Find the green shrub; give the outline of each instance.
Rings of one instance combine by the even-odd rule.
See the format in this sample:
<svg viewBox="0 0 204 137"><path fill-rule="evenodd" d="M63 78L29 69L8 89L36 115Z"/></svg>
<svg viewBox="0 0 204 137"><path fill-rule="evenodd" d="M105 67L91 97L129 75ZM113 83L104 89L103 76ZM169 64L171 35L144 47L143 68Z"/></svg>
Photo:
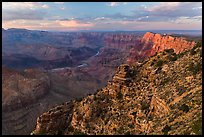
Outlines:
<svg viewBox="0 0 204 137"><path fill-rule="evenodd" d="M180 58L184 56L185 54L185 52L182 52L178 54L177 57L178 58Z"/></svg>
<svg viewBox="0 0 204 137"><path fill-rule="evenodd" d="M161 59L157 61L156 66L157 67L161 67L163 64L163 59L162 61Z"/></svg>
<svg viewBox="0 0 204 137"><path fill-rule="evenodd" d="M153 116L149 115L151 116L148 116L148 121L152 121L153 120Z"/></svg>
<svg viewBox="0 0 204 137"><path fill-rule="evenodd" d="M170 78L169 77L165 77L164 80L162 80L160 84L163 85L164 85L170 81Z"/></svg>
<svg viewBox="0 0 204 137"><path fill-rule="evenodd" d="M191 49L190 51L190 55L195 55L196 53L195 49Z"/></svg>
<svg viewBox="0 0 204 137"><path fill-rule="evenodd" d="M109 119L105 119L104 122L105 126L109 121Z"/></svg>
<svg viewBox="0 0 204 137"><path fill-rule="evenodd" d="M185 104L184 104L180 107L178 108L184 112L188 112L189 111L189 107Z"/></svg>
<svg viewBox="0 0 204 137"><path fill-rule="evenodd" d="M96 117L100 117L103 111L101 108L98 108L96 112Z"/></svg>
<svg viewBox="0 0 204 137"><path fill-rule="evenodd" d="M141 110L148 110L150 106L149 104L144 101L145 102L141 102Z"/></svg>
<svg viewBox="0 0 204 137"><path fill-rule="evenodd" d="M174 49L165 49L164 51L168 53L174 53Z"/></svg>
<svg viewBox="0 0 204 137"><path fill-rule="evenodd" d="M40 130L37 135L46 135L46 131L44 130Z"/></svg>
<svg viewBox="0 0 204 137"><path fill-rule="evenodd" d="M87 135L85 133L79 130L75 130L73 134L74 135Z"/></svg>
<svg viewBox="0 0 204 137"><path fill-rule="evenodd" d="M195 49L202 46L202 43L201 42L197 42L195 46L193 47L194 51Z"/></svg>
<svg viewBox="0 0 204 137"><path fill-rule="evenodd" d="M198 74L196 73L202 70L202 66L201 62L199 62L196 64L195 64L192 62L191 62L188 67L188 71L192 72L194 76L196 74Z"/></svg>
<svg viewBox="0 0 204 137"><path fill-rule="evenodd" d="M151 66L153 66L155 64L156 60L154 58L150 65Z"/></svg>
<svg viewBox="0 0 204 137"><path fill-rule="evenodd" d="M190 51L190 52L191 55L195 55L196 53L196 51L195 51L197 48L202 46L201 42L197 42L197 43Z"/></svg>
<svg viewBox="0 0 204 137"><path fill-rule="evenodd" d="M118 92L116 97L118 98L116 99L120 99L118 100L123 99L123 94L120 92Z"/></svg>
<svg viewBox="0 0 204 137"><path fill-rule="evenodd" d="M133 112L130 114L133 115L135 118L137 114L137 111Z"/></svg>
<svg viewBox="0 0 204 137"><path fill-rule="evenodd" d="M130 131L127 131L127 133L126 131L124 135L132 135Z"/></svg>
<svg viewBox="0 0 204 137"><path fill-rule="evenodd" d="M128 124L128 127L132 129L134 128L134 125L132 124Z"/></svg>
<svg viewBox="0 0 204 137"><path fill-rule="evenodd" d="M171 129L171 127L167 125L162 129L162 133L163 131L164 135L167 135L168 133Z"/></svg>
<svg viewBox="0 0 204 137"><path fill-rule="evenodd" d="M94 102L96 99L97 99L95 94L93 97Z"/></svg>
<svg viewBox="0 0 204 137"><path fill-rule="evenodd" d="M124 133L124 129L123 126L121 126L118 128L117 129L118 134L123 134Z"/></svg>
<svg viewBox="0 0 204 137"><path fill-rule="evenodd" d="M177 59L177 55L171 55L170 57L169 55L169 60L172 61L176 61Z"/></svg>
<svg viewBox="0 0 204 137"><path fill-rule="evenodd" d="M199 119L193 123L192 128L193 132L198 135L202 135L202 117L199 117Z"/></svg>

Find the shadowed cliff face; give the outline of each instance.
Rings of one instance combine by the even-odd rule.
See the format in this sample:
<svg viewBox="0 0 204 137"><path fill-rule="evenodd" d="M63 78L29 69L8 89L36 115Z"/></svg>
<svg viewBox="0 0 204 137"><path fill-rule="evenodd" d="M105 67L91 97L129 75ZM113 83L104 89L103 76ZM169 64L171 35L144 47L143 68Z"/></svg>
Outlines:
<svg viewBox="0 0 204 137"><path fill-rule="evenodd" d="M130 66L125 64L118 67L112 80L108 82L107 86L101 89L96 93L83 98L79 100L75 100L56 107L40 116L37 121L37 125L32 134L61 134L65 135L70 134L86 134L90 135L99 134L107 135L118 134L135 134L150 135L157 134L161 135L166 134L174 135L183 134L202 134L202 116L202 76L202 60L201 45L196 45L193 49L182 52L179 54L174 53L173 50L166 50L160 52L144 61L140 64Z"/></svg>
<svg viewBox="0 0 204 137"><path fill-rule="evenodd" d="M48 93L50 86L50 82L48 76L42 72L37 70L28 69L23 72L18 72L14 70L4 67L3 66L2 75L2 101L2 110L4 111L8 111L15 110L19 108L24 107L37 101L37 99L42 97L43 96Z"/></svg>

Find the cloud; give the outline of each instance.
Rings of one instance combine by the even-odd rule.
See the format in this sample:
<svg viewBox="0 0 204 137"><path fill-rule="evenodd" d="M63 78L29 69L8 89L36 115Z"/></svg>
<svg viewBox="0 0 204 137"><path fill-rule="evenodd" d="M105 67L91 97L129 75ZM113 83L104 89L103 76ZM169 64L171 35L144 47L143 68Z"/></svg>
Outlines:
<svg viewBox="0 0 204 137"><path fill-rule="evenodd" d="M45 4L44 4L41 2L2 2L2 9L5 10L27 10L25 9L30 10L34 10L42 8L46 9L50 7L49 6Z"/></svg>
<svg viewBox="0 0 204 137"><path fill-rule="evenodd" d="M107 6L114 7L118 6L122 4L125 5L129 3L126 2L111 2L107 4Z"/></svg>
<svg viewBox="0 0 204 137"><path fill-rule="evenodd" d="M58 20L60 21L55 21L57 22L62 26L70 28L86 28L89 27L87 28L92 27L95 25L93 23L87 22L82 22L75 20Z"/></svg>
<svg viewBox="0 0 204 137"><path fill-rule="evenodd" d="M202 3L200 2L161 2L161 3L153 5L153 6L142 5L136 9L132 11L132 15L126 15L119 13L106 15L103 17L108 17L112 19L113 20L135 21L151 22L170 21L174 21L182 17L188 17L194 20L195 20L194 17L198 16L202 16Z"/></svg>
<svg viewBox="0 0 204 137"><path fill-rule="evenodd" d="M68 19L70 20L10 20L2 23L2 27L5 28L22 28L34 30L55 30L65 31L73 30L71 31L78 30L85 30L92 28L95 24L88 22L82 22L72 19L74 20Z"/></svg>
<svg viewBox="0 0 204 137"><path fill-rule="evenodd" d="M63 6L64 7L60 7L61 10L65 10L67 8Z"/></svg>
<svg viewBox="0 0 204 137"><path fill-rule="evenodd" d="M189 17L180 17L175 20L174 23L181 24L190 24L194 22L199 22L200 21L201 23L202 19L202 16L196 16L192 17L191 18Z"/></svg>
<svg viewBox="0 0 204 137"><path fill-rule="evenodd" d="M56 4L64 4L64 2L53 2Z"/></svg>
<svg viewBox="0 0 204 137"><path fill-rule="evenodd" d="M120 4L117 2L109 2L111 3L107 4L108 6L113 7L118 6Z"/></svg>
<svg viewBox="0 0 204 137"><path fill-rule="evenodd" d="M172 11L176 9L174 8L177 8L179 6L180 2L161 2L161 3L152 7L150 7L146 10L150 12L165 11Z"/></svg>
<svg viewBox="0 0 204 137"><path fill-rule="evenodd" d="M93 20L110 20L110 18L104 17L98 17Z"/></svg>
<svg viewBox="0 0 204 137"><path fill-rule="evenodd" d="M192 10L196 8L202 7L202 3L200 2L162 2L157 5L150 7L148 7L144 9L143 10L144 13L149 15L150 16L159 17L163 17L165 16L171 18L177 18L183 16L190 17L202 15L202 10Z"/></svg>
<svg viewBox="0 0 204 137"><path fill-rule="evenodd" d="M53 2L61 7L58 7L62 10L65 10L66 8L64 5L63 7L64 3L65 2Z"/></svg>
<svg viewBox="0 0 204 137"><path fill-rule="evenodd" d="M9 28L13 27L14 28L40 29L47 30L69 30L92 29L97 29L104 30L102 29L110 30L125 29L130 30L137 29L139 30L151 28L164 29L170 28L179 29L179 27L183 29L187 28L188 29L193 28L197 29L202 27L202 2L182 2L156 3L149 5L144 4L138 7L131 12L120 12L112 14L108 14L97 16L94 14L83 16L72 15L73 17L72 19L68 14L62 17L60 11L60 10L64 10L65 5L61 1L59 5L53 5L59 12L56 12L56 14L52 14L52 12L49 12L49 6L47 3L39 2L17 2L12 2L8 3L4 2L2 4L2 27ZM114 7L126 5L128 3L122 2L111 2L113 3L108 3L110 7ZM186 27L189 26L189 28Z"/></svg>
<svg viewBox="0 0 204 137"><path fill-rule="evenodd" d="M35 12L35 13L34 15L33 11L28 11L24 12L20 11L6 11L8 12L3 12L2 17L3 21L10 20L19 20L23 19L30 20L39 20L44 18L45 12L41 11Z"/></svg>
<svg viewBox="0 0 204 137"><path fill-rule="evenodd" d="M49 7L49 6L43 3L39 2L3 2L2 5L2 17L3 21L8 20L17 20L21 19L36 20L42 19L47 15L45 10L42 9L48 9Z"/></svg>

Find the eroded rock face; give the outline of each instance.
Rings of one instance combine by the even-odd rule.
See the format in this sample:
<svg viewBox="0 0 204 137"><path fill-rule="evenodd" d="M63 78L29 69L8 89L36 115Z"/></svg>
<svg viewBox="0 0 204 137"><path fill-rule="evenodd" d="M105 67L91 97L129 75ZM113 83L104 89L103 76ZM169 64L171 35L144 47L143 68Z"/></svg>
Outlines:
<svg viewBox="0 0 204 137"><path fill-rule="evenodd" d="M137 45L138 45L138 44L140 41L140 36L139 38L138 34L108 34L104 36L104 41L106 46L111 48L111 47L113 48L128 49L133 47Z"/></svg>
<svg viewBox="0 0 204 137"><path fill-rule="evenodd" d="M190 42L183 38L177 37L173 37L169 35L163 35L163 36L160 34L154 34L150 32L148 32L143 36L142 41L146 43L152 43L152 50L151 54L154 54L152 53L163 51L165 49L174 49L174 52L177 54L184 51L185 50L191 49L195 44L195 42Z"/></svg>
<svg viewBox="0 0 204 137"><path fill-rule="evenodd" d="M130 50L130 55L128 59L127 60L128 63L131 64L136 61L138 60L145 59L150 56L154 55L154 54L165 50L166 49L173 49L176 54L178 54L183 51L188 50L195 46L196 43L193 40L192 42L188 41L184 38L180 37L175 37L168 35L155 34L150 32L148 32L144 34L144 35L140 40L140 42L138 42L138 45L134 47Z"/></svg>
<svg viewBox="0 0 204 137"><path fill-rule="evenodd" d="M37 125L35 131L34 131L30 134L35 135L36 133L39 134L44 134L49 132L50 135L56 134L54 135L61 134L66 129L71 121L72 114L73 108L73 102L66 102L61 105L58 106L51 109L46 113L45 113L39 117L38 117L37 121Z"/></svg>
<svg viewBox="0 0 204 137"><path fill-rule="evenodd" d="M46 75L39 71L35 70L25 70L25 72L20 72L22 73L12 70L7 69L9 68L3 68L2 75L3 73L2 88L2 107L3 111L9 111L17 109L30 104L36 102L37 99L43 96L49 92L49 90L50 84L49 79Z"/></svg>

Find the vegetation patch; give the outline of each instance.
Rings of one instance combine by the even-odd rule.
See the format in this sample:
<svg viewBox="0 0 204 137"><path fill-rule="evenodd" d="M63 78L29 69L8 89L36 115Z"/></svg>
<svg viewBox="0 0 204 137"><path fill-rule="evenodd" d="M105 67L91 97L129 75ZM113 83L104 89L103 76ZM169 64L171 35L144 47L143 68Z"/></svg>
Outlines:
<svg viewBox="0 0 204 137"><path fill-rule="evenodd" d="M183 94L187 89L186 87L182 86L177 86L176 89L179 93L178 94L179 96Z"/></svg>
<svg viewBox="0 0 204 137"><path fill-rule="evenodd" d="M174 50L172 49L165 49L164 51L167 53L174 53Z"/></svg>
<svg viewBox="0 0 204 137"><path fill-rule="evenodd" d="M40 130L37 135L46 135L46 131L44 130Z"/></svg>
<svg viewBox="0 0 204 137"><path fill-rule="evenodd" d="M134 128L134 125L132 124L128 124L128 127L132 129Z"/></svg>
<svg viewBox="0 0 204 137"><path fill-rule="evenodd" d="M95 102L97 98L96 99L96 95L95 96L94 94L93 99Z"/></svg>
<svg viewBox="0 0 204 137"><path fill-rule="evenodd" d="M174 54L169 56L169 60L172 61L176 61L178 57L177 56L175 53Z"/></svg>
<svg viewBox="0 0 204 137"><path fill-rule="evenodd" d="M189 111L189 107L185 104L184 104L180 107L178 108L184 112L188 112Z"/></svg>
<svg viewBox="0 0 204 137"><path fill-rule="evenodd" d="M144 110L148 110L150 106L149 104L145 102L141 102L141 109Z"/></svg>
<svg viewBox="0 0 204 137"><path fill-rule="evenodd" d="M197 42L197 43L190 51L190 55L195 55L197 53L196 50L197 48L202 46L201 42Z"/></svg>
<svg viewBox="0 0 204 137"><path fill-rule="evenodd" d="M162 80L160 84L163 85L167 84L170 80L170 79L171 78L168 77L164 78L163 82Z"/></svg>
<svg viewBox="0 0 204 137"><path fill-rule="evenodd" d="M161 67L163 64L164 63L163 60L161 60L161 59L157 61L156 66L157 67Z"/></svg>
<svg viewBox="0 0 204 137"><path fill-rule="evenodd" d="M191 62L188 67L188 71L192 72L193 74L194 75L198 73L198 72L202 70L202 64L203 63L199 62L195 64L192 62Z"/></svg>
<svg viewBox="0 0 204 137"><path fill-rule="evenodd" d="M178 54L177 53L177 58L180 58L184 56L186 52L182 52Z"/></svg>
<svg viewBox="0 0 204 137"><path fill-rule="evenodd" d="M73 134L74 135L87 135L85 133L79 130L75 130Z"/></svg>
<svg viewBox="0 0 204 137"><path fill-rule="evenodd" d="M148 121L152 121L153 120L153 116L149 115L151 116L148 116Z"/></svg>
<svg viewBox="0 0 204 137"><path fill-rule="evenodd" d="M127 133L126 131L124 135L132 135L130 131L127 131Z"/></svg>
<svg viewBox="0 0 204 137"><path fill-rule="evenodd" d="M193 132L198 135L202 135L202 117L200 116L198 120L193 123L192 128Z"/></svg>
<svg viewBox="0 0 204 137"><path fill-rule="evenodd" d="M167 135L170 130L171 130L171 126L166 125L162 130L162 132L165 134L163 135Z"/></svg>
<svg viewBox="0 0 204 137"><path fill-rule="evenodd" d="M117 99L120 99L118 100L123 99L123 94L120 92L118 92L117 95Z"/></svg>

